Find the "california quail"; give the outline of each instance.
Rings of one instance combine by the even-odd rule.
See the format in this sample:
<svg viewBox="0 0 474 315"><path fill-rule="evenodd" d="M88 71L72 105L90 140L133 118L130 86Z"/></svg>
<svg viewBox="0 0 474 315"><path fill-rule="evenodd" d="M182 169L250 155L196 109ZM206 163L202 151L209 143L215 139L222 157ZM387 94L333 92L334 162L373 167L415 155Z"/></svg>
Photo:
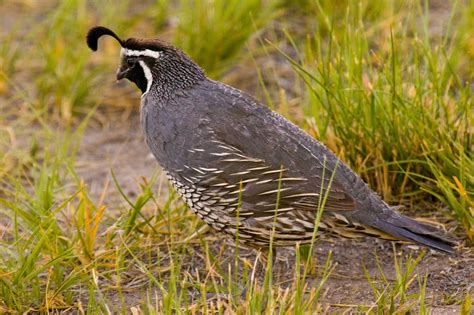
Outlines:
<svg viewBox="0 0 474 315"><path fill-rule="evenodd" d="M100 26L91 28L87 36L87 44L93 51L97 50L98 40L102 35L111 35L121 44L121 64L117 73L117 80L125 78L135 83L142 92L141 103L141 123L148 146L178 192L193 211L215 230L235 236L237 230L240 241L255 248L269 246L273 228L273 245L280 246L311 242L317 211L322 199L326 198L319 231L348 237L366 235L389 239L401 239L421 244L440 251L453 252L452 243L436 229L395 212L350 169L323 145L295 125L241 91L206 77L202 69L180 50L160 40L132 38L122 40L110 29Z"/></svg>

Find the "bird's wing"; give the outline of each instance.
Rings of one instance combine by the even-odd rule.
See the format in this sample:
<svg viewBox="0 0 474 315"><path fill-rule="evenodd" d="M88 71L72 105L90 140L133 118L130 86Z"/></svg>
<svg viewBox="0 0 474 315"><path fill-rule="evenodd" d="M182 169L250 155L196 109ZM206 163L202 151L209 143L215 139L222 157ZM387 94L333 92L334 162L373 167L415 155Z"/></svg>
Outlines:
<svg viewBox="0 0 474 315"><path fill-rule="evenodd" d="M217 203L229 207L236 207L240 202L241 215L264 216L272 214L277 207L279 212L298 210L316 211L323 202L325 211L346 211L355 210L356 205L354 200L344 189L332 173L337 167L331 156L317 155L296 135L285 131L286 120L275 121L275 115L263 105L251 103L251 99L243 98L236 94L226 95L222 92L213 91L205 96L206 109L200 112L200 121L188 146L189 157L186 161L191 161L192 165L187 165L184 173L188 175L183 180L193 184L209 194L209 203Z"/></svg>
<svg viewBox="0 0 474 315"><path fill-rule="evenodd" d="M225 207L237 208L239 204L246 212L241 215L264 216L271 215L277 208L279 212L298 210L316 211L324 203L324 209L330 211L342 211L353 210L355 206L354 200L348 195L344 191L332 177L330 171L323 172L319 178L314 181L315 175L311 179L303 174L288 169L283 162L279 166L269 164L262 159L247 155L240 149L221 140L214 138L210 132L206 149L197 145L188 150L192 154L191 165L186 165L182 173L187 175L182 180L202 189L202 194L210 198L205 202L210 205L218 204Z"/></svg>

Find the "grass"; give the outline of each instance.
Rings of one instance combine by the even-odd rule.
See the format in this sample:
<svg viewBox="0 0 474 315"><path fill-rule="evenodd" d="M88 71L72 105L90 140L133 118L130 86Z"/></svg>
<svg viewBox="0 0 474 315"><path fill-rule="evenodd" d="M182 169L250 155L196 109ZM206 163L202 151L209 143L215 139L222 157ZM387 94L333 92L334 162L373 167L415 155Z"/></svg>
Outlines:
<svg viewBox="0 0 474 315"><path fill-rule="evenodd" d="M364 268L367 279L373 290L375 298L375 303L367 312L371 309L377 309L377 312L384 313L406 313L412 311L415 306L419 306L419 314L429 314L430 312L426 308L425 302L426 286L427 277L422 278L415 272L415 268L423 257L423 253L414 259L411 256L405 257L404 262L398 260L395 252L394 259L395 281L388 281L377 256L377 265L380 271L379 277L381 281L374 280ZM408 289L417 279L420 287L416 294L412 295L408 294Z"/></svg>
<svg viewBox="0 0 474 315"><path fill-rule="evenodd" d="M69 0L63 2L44 19L38 31L43 32L46 28L54 31L44 33L40 41L35 41L34 53L39 54L41 62L38 68L38 72L34 81L38 92L37 99L37 107L42 108L48 107L58 114L65 120L70 120L74 110L84 104L93 102L90 97L92 87L97 84L97 69L86 69L90 54L80 43L86 28L87 13L86 8L86 1L78 0ZM32 36L39 37L39 33L33 32ZM76 45L76 49L69 49Z"/></svg>
<svg viewBox="0 0 474 315"><path fill-rule="evenodd" d="M474 225L472 209L474 170L472 151L472 92L469 83L473 76L472 72L461 76L464 59L460 58L464 45L452 24L454 19L463 14L464 6L454 10L446 26L447 32L439 38L429 38L427 15L419 21L423 13L422 5L413 3L397 9L401 14L395 15L390 23L374 23L366 27L365 10L353 1L347 8L347 14L338 21L332 11L318 5L316 12L325 25L316 29L316 34L308 37L303 45L294 44L299 54L299 59L287 57L306 85L307 103L304 110L314 134L327 143L388 201L401 202L417 197L418 192L426 191L449 206L452 216L461 223L471 242ZM417 23L425 24L425 28L416 28ZM288 34L289 41L295 43L293 36ZM395 25L414 26L396 28ZM369 47L379 47L376 51Z"/></svg>
<svg viewBox="0 0 474 315"><path fill-rule="evenodd" d="M102 54L90 54L84 42L85 32L94 24L108 25L122 35L162 35L193 56L213 78L224 77L228 71L253 72L269 68L281 88L270 85L264 73L257 80L272 106L324 142L390 202L409 204L418 216L427 216L424 206L430 203L437 218L450 218L457 224L460 239L474 241L472 127L473 32L474 4L457 1L438 34L423 2L355 1L258 1L155 1L138 6L127 0L108 2L69 0L39 8L18 0L27 13L19 18L40 17L30 33L15 25L10 33L0 33L0 170L0 313L32 312L127 313L259 313L303 314L336 309L369 313L431 313L429 278L417 270L424 256L399 258L395 252L393 263L384 263L376 256L378 275L365 269L365 282L373 291L372 301L355 301L350 305L331 305L326 296L338 269L332 253L314 259L318 239L309 247L297 247L291 262L294 273L282 279L269 258L263 277L257 277L259 261L215 237L197 233L204 225L181 203L159 171L138 180L134 196L123 186L124 180L114 168L99 190L87 184L78 168L86 128L109 119L105 110L95 113L96 104L109 104L104 91L122 95L121 88L112 84L114 69L118 64L117 45L111 41L101 40ZM471 292L464 292L453 300L458 310L467 314L471 311ZM293 84L286 82L286 65L292 65ZM15 12L13 7L0 2L0 9ZM125 99L124 103L137 103L136 99ZM295 88L284 93L282 86ZM111 202L118 195L120 204Z"/></svg>
<svg viewBox="0 0 474 315"><path fill-rule="evenodd" d="M178 23L174 41L180 48L189 53L192 58L207 71L208 75L219 78L242 53L242 48L252 35L257 35L278 14L277 5L278 1L249 0L245 1L231 0L232 1L216 0L194 1L181 0L178 6Z"/></svg>

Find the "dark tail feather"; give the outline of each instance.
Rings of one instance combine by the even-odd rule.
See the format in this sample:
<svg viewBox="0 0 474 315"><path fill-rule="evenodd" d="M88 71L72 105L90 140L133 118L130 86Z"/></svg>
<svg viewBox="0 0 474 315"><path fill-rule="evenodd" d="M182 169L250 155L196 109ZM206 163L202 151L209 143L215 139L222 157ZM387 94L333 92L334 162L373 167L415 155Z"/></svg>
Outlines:
<svg viewBox="0 0 474 315"><path fill-rule="evenodd" d="M431 226L424 224L402 215L398 215L393 216L387 220L380 220L375 223L375 226L382 231L400 239L415 242L433 249L453 254L455 242L442 235L441 231Z"/></svg>

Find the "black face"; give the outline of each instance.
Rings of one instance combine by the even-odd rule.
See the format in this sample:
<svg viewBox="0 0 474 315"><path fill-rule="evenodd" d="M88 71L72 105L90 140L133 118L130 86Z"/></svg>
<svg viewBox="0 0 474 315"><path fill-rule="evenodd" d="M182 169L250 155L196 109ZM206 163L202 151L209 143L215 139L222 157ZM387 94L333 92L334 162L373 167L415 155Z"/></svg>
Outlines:
<svg viewBox="0 0 474 315"><path fill-rule="evenodd" d="M121 66L119 68L117 72L117 80L121 79L126 78L136 84L143 94L147 89L147 85L148 83L143 69L139 62L139 58L135 57L129 57L125 56L122 60Z"/></svg>

